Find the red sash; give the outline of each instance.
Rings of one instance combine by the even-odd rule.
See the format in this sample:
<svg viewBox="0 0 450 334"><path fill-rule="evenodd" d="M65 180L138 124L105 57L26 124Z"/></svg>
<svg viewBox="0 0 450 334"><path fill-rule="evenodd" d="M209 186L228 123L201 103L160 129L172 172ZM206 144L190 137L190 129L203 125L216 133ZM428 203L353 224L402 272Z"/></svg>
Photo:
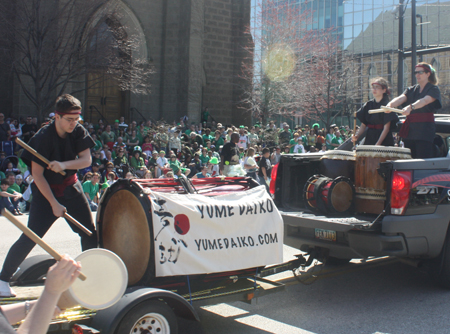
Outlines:
<svg viewBox="0 0 450 334"><path fill-rule="evenodd" d="M408 116L407 115L405 122L404 122L400 131L399 134L400 137L405 138L408 136L410 123L429 122L434 122L434 114L432 113L415 113Z"/></svg>
<svg viewBox="0 0 450 334"><path fill-rule="evenodd" d="M76 173L72 175L65 178L62 184L50 184L50 188L54 191L55 197L61 197L64 195L64 191L66 187L70 186L76 183L78 180L77 174Z"/></svg>
<svg viewBox="0 0 450 334"><path fill-rule="evenodd" d="M367 127L371 129L376 129L380 130L384 128L384 125L382 124L368 124Z"/></svg>

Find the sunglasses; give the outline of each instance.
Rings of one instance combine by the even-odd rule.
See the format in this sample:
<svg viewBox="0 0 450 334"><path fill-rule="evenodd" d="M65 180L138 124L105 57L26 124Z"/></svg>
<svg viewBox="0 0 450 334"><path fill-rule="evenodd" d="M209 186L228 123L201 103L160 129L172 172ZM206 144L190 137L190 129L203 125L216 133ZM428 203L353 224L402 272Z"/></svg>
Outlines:
<svg viewBox="0 0 450 334"><path fill-rule="evenodd" d="M420 74L420 75L425 73L425 71L417 71L413 72L416 74Z"/></svg>

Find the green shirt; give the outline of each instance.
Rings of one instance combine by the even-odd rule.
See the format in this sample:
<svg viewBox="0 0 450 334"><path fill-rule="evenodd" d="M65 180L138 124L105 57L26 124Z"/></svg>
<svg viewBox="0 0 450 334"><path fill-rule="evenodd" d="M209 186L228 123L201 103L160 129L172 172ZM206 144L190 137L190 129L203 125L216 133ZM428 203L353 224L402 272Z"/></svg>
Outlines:
<svg viewBox="0 0 450 334"><path fill-rule="evenodd" d="M210 159L210 158L207 154L205 157L202 153L202 155L200 155L200 159L203 164L206 164Z"/></svg>
<svg viewBox="0 0 450 334"><path fill-rule="evenodd" d="M87 181L83 183L83 192L89 194L89 198L93 201L99 191L99 185L98 183L94 185L93 185L91 181Z"/></svg>
<svg viewBox="0 0 450 334"><path fill-rule="evenodd" d="M345 141L341 138L343 137L333 137L332 141L331 142L332 144L336 144L340 145ZM337 146L332 146L332 149L337 149Z"/></svg>
<svg viewBox="0 0 450 334"><path fill-rule="evenodd" d="M16 192L20 193L21 191L20 192L20 188L15 182L14 184L8 187L7 192L10 194L14 194L14 192Z"/></svg>
<svg viewBox="0 0 450 334"><path fill-rule="evenodd" d="M291 139L289 143L289 145L293 145L290 147L290 153L294 153L294 150L296 143L297 145L297 141L295 139Z"/></svg>
<svg viewBox="0 0 450 334"><path fill-rule="evenodd" d="M216 146L215 147L217 148L224 145L224 139L222 137L218 137L220 138L216 140L215 138L211 140L211 144Z"/></svg>
<svg viewBox="0 0 450 334"><path fill-rule="evenodd" d="M136 168L134 169L139 169L143 167L145 167L145 163L142 157L139 157L138 160L133 156L132 158L131 156L130 163L131 167Z"/></svg>
<svg viewBox="0 0 450 334"><path fill-rule="evenodd" d="M115 134L112 130L109 134L105 131L106 132L103 132L101 137L104 144L111 142L115 142L115 138L116 138Z"/></svg>
<svg viewBox="0 0 450 334"><path fill-rule="evenodd" d="M171 169L172 169L174 174L178 172L178 171L181 167L181 163L180 163L177 158L175 161L169 160L169 165Z"/></svg>

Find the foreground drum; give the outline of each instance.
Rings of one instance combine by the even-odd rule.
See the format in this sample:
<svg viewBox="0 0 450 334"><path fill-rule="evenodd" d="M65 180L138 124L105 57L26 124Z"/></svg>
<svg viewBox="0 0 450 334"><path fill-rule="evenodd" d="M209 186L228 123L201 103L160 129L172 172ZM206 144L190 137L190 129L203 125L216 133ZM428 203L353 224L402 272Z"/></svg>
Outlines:
<svg viewBox="0 0 450 334"><path fill-rule="evenodd" d="M120 258L115 254L110 251L103 249L90 249L79 255L75 260L80 262L82 266L82 271L87 277L85 281L77 279L63 295L57 305L62 309L80 305L86 308L100 310L114 305L123 295L127 286L128 279L126 267Z"/></svg>
<svg viewBox="0 0 450 334"><path fill-rule="evenodd" d="M333 179L342 176L348 177L350 180L354 181L355 155L353 151L337 150L330 150L325 152L321 158L319 169L321 174L325 176L329 177Z"/></svg>
<svg viewBox="0 0 450 334"><path fill-rule="evenodd" d="M411 159L411 150L406 148L363 145L356 148L355 184L355 210L359 213L366 213L379 214L385 209L386 191L386 182L378 173L379 164L388 160Z"/></svg>
<svg viewBox="0 0 450 334"><path fill-rule="evenodd" d="M305 185L304 191L305 201L308 207L312 210L321 212L325 214L342 214L347 213L353 210L354 186L350 179L344 176L340 176L334 179L320 175L314 175L309 179Z"/></svg>
<svg viewBox="0 0 450 334"><path fill-rule="evenodd" d="M117 182L110 187L102 200L100 211L102 219L98 225L98 230L100 246L110 250L119 256L125 264L128 271L128 285L133 285L139 283L144 284L150 282L154 277L154 253L153 232L151 210L151 204L149 196L141 196L141 189L136 183Z"/></svg>

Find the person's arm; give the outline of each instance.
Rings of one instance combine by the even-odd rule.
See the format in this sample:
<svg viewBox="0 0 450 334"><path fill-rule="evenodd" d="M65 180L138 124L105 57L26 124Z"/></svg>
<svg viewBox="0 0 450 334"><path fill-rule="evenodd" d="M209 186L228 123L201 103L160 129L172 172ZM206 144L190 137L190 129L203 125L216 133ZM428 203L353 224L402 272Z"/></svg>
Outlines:
<svg viewBox="0 0 450 334"><path fill-rule="evenodd" d="M406 95L403 94L391 100L386 106L391 108L395 108L401 105L406 102L407 102L407 98ZM386 110L385 112L389 113L391 111Z"/></svg>
<svg viewBox="0 0 450 334"><path fill-rule="evenodd" d="M385 124L382 132L378 140L375 145L382 145L383 142L390 130L390 122L389 122Z"/></svg>
<svg viewBox="0 0 450 334"><path fill-rule="evenodd" d="M60 173L59 172L67 169L76 170L80 169L85 168L91 165L92 159L90 151L90 149L88 148L78 154L78 159L66 161L64 162L55 161L51 161L47 167L56 173Z"/></svg>
<svg viewBox="0 0 450 334"><path fill-rule="evenodd" d="M44 291L33 308L20 326L17 332L19 334L43 334L47 333L50 321L54 316L56 305L62 293L70 287L80 274L81 264L76 262L65 255L59 262L50 268L46 279Z"/></svg>
<svg viewBox="0 0 450 334"><path fill-rule="evenodd" d="M59 203L54 196L48 183L44 176L44 167L33 161L32 162L32 174L35 183L38 188L42 194L49 202L52 208L53 214L57 217L62 217L66 211L66 208Z"/></svg>
<svg viewBox="0 0 450 334"><path fill-rule="evenodd" d="M408 116L411 112L412 111L412 107L414 107L414 109L419 109L424 107L429 104L434 102L436 99L428 95L427 94L424 98L420 99L404 108L403 109L403 115L404 115Z"/></svg>
<svg viewBox="0 0 450 334"><path fill-rule="evenodd" d="M3 197L17 197L17 195L8 193L3 191L0 191L0 196Z"/></svg>
<svg viewBox="0 0 450 334"><path fill-rule="evenodd" d="M355 135L352 135L352 141L355 143L364 132L366 128L366 125L363 123L361 123L361 125L358 131ZM384 138L383 139L384 141Z"/></svg>
<svg viewBox="0 0 450 334"><path fill-rule="evenodd" d="M221 155L221 157L219 165L219 170L222 172L224 168L224 155Z"/></svg>

